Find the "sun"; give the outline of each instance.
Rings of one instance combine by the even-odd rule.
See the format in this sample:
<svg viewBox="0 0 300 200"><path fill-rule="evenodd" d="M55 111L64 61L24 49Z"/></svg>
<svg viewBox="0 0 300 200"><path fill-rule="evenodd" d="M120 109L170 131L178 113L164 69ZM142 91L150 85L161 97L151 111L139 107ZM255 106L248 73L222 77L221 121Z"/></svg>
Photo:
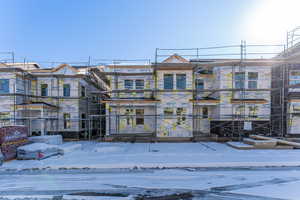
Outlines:
<svg viewBox="0 0 300 200"><path fill-rule="evenodd" d="M300 14L299 10L300 6L300 0L259 0L257 5L251 12L247 14L247 18L244 25L246 33L247 40L258 43L284 43L286 38L286 32L300 25Z"/></svg>

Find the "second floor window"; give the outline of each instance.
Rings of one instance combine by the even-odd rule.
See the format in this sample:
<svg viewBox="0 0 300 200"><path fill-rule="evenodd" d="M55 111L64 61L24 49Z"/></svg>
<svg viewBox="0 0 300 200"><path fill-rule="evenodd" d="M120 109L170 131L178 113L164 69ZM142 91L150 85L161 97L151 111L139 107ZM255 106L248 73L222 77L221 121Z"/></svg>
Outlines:
<svg viewBox="0 0 300 200"><path fill-rule="evenodd" d="M68 97L70 96L70 84L64 84L63 87L63 96Z"/></svg>
<svg viewBox="0 0 300 200"><path fill-rule="evenodd" d="M235 88L240 89L246 88L245 87L245 73L243 72L236 72L235 75L234 80L235 78Z"/></svg>
<svg viewBox="0 0 300 200"><path fill-rule="evenodd" d="M9 79L0 79L0 93L9 93Z"/></svg>
<svg viewBox="0 0 300 200"><path fill-rule="evenodd" d="M48 84L41 84L41 96L48 96Z"/></svg>
<svg viewBox="0 0 300 200"><path fill-rule="evenodd" d="M129 90L133 89L133 80L124 80L124 88Z"/></svg>
<svg viewBox="0 0 300 200"><path fill-rule="evenodd" d="M208 118L208 108L207 107L203 107L202 110L202 118L204 118L204 119Z"/></svg>
<svg viewBox="0 0 300 200"><path fill-rule="evenodd" d="M85 86L81 86L81 97L85 97L86 95L86 90Z"/></svg>
<svg viewBox="0 0 300 200"><path fill-rule="evenodd" d="M196 91L197 90L203 90L204 88L204 81L201 79L196 79L195 84Z"/></svg>
<svg viewBox="0 0 300 200"><path fill-rule="evenodd" d="M176 88L179 89L186 89L186 74L176 74Z"/></svg>
<svg viewBox="0 0 300 200"><path fill-rule="evenodd" d="M251 89L257 89L258 73L259 72L248 72L248 88Z"/></svg>
<svg viewBox="0 0 300 200"><path fill-rule="evenodd" d="M144 80L135 80L136 89L139 90L145 89L144 88Z"/></svg>
<svg viewBox="0 0 300 200"><path fill-rule="evenodd" d="M173 74L164 74L164 89L173 89Z"/></svg>
<svg viewBox="0 0 300 200"><path fill-rule="evenodd" d="M299 84L300 82L300 71L299 71L294 70L290 72L290 76L289 79L290 85L292 85Z"/></svg>

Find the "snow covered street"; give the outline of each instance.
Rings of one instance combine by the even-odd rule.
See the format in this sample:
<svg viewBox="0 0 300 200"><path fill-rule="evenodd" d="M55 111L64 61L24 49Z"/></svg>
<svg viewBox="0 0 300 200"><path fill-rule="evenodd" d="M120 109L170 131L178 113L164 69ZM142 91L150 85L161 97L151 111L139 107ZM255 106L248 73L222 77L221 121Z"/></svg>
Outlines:
<svg viewBox="0 0 300 200"><path fill-rule="evenodd" d="M127 172L89 172L89 170L79 170L71 172L67 170L63 171L52 171L51 173L43 171L17 173L17 172L6 175L0 174L0 196L12 199L19 197L30 196L43 198L57 196L65 198L86 199L92 198L97 199L139 199L136 197L142 197L146 199L147 196L164 198L176 194L183 197L195 199L251 199L255 200L282 199L298 199L300 192L298 189L300 185L300 168L276 168L244 169L236 170L228 169L202 170L189 168L189 169L132 170Z"/></svg>

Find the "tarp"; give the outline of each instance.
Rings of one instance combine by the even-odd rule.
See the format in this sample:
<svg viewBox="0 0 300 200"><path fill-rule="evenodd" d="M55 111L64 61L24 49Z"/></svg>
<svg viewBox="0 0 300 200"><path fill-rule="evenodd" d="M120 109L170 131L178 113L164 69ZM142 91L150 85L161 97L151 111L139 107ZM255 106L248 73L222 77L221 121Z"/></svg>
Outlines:
<svg viewBox="0 0 300 200"><path fill-rule="evenodd" d="M61 149L56 145L51 145L43 143L33 143L31 144L25 145L18 148L17 151L17 159L28 160L28 159L32 159L39 160L44 159L51 156L64 154L63 153L63 150Z"/></svg>
<svg viewBox="0 0 300 200"><path fill-rule="evenodd" d="M24 126L6 126L0 128L0 145L2 153L4 156L4 160L8 160L16 158L17 149L18 147L28 143L28 128Z"/></svg>

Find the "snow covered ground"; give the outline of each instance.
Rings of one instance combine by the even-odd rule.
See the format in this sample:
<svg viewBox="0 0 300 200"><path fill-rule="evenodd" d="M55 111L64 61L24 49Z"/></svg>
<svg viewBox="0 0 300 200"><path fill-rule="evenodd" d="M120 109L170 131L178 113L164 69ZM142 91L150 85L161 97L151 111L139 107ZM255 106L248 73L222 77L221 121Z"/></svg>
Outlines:
<svg viewBox="0 0 300 200"><path fill-rule="evenodd" d="M199 199L203 199L210 200L214 199L221 200L229 199L240 200L260 200L293 199L298 200L300 195L299 187L300 185L300 167L297 168L275 169L266 168L262 169L219 170L179 169L170 169L135 171L124 173L87 173L83 170L80 170L76 173L68 173L67 170L63 173L39 173L33 174L29 173L19 174L0 175L0 197L4 197L14 199L18 197L31 196L47 197L62 196L66 199L118 199L123 200L136 199L137 196L145 195L158 196L188 194L192 195L194 200ZM84 193L90 197L82 196Z"/></svg>
<svg viewBox="0 0 300 200"><path fill-rule="evenodd" d="M44 160L15 160L7 162L0 168L0 199L13 199L30 196L48 199L58 195L64 199L132 200L139 196L182 195L193 196L192 200L201 199L209 200L214 199L222 200L229 199L265 200L286 199L300 199L300 150L236 150L224 144L211 142L203 143L110 143L84 142L71 142L64 144L63 148L67 150L65 155L52 157ZM90 196L81 196L86 193ZM180 199L174 197L170 199Z"/></svg>
<svg viewBox="0 0 300 200"><path fill-rule="evenodd" d="M66 149L71 148L75 143L78 147L66 152L65 155L52 157L44 160L15 160L4 163L0 170L9 170L28 169L32 168L37 169L46 169L85 168L108 169L131 168L161 168L212 167L254 167L287 166L300 166L300 150L237 150L227 146L226 144L210 142L194 143L109 143L87 142L72 142L64 144Z"/></svg>

